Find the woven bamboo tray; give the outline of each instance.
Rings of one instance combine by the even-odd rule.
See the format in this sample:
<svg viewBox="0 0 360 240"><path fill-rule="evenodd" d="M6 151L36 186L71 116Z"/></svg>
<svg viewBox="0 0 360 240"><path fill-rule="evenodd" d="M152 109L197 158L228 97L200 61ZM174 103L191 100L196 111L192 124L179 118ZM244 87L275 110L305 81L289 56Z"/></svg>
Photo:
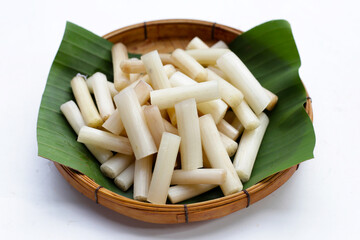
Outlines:
<svg viewBox="0 0 360 240"><path fill-rule="evenodd" d="M207 201L185 205L177 204L158 205L136 201L122 196L101 187L88 177L70 168L55 162L54 164L65 179L77 190L89 198L104 206L129 217L143 221L154 223L170 224L201 221L222 217L249 206L265 197L277 189L287 181L294 173L298 166L294 166L271 176L244 191L224 197ZM160 20L137 24L122 28L105 35L104 38L114 43L118 42L122 42L128 47L128 51L134 53L144 53L156 49L160 52L171 52L176 48L185 48L187 44L193 37L198 36L208 44L212 44L220 40L230 43L237 36L242 33L242 31L226 26L210 22L195 20L188 20ZM311 100L308 96L305 106L306 111L311 119L313 119Z"/></svg>

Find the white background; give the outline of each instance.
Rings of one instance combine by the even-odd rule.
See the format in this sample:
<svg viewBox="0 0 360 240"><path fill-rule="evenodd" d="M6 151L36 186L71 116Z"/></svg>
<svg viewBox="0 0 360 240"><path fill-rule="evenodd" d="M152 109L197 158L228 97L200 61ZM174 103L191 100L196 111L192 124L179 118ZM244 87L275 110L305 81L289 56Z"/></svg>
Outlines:
<svg viewBox="0 0 360 240"><path fill-rule="evenodd" d="M360 235L359 221L360 211L359 172L360 168L359 123L360 88L359 5L357 0L328 1L290 1L286 0L230 1L114 1L1 1L0 16L0 70L1 83L0 126L1 152L0 179L0 234L2 239L141 239L145 238L164 239L321 239L357 239ZM223 24L243 30L247 30L266 21L274 19L285 19L290 21L302 61L300 75L313 100L315 129L317 140L314 159L304 163L288 182L274 193L247 209L242 210L220 219L197 223L174 225L159 225L144 223L122 216L86 198L70 186L61 176L52 163L37 156L36 125L38 110L49 70L63 35L66 20L71 21L100 35L134 23L165 18L195 18Z"/></svg>

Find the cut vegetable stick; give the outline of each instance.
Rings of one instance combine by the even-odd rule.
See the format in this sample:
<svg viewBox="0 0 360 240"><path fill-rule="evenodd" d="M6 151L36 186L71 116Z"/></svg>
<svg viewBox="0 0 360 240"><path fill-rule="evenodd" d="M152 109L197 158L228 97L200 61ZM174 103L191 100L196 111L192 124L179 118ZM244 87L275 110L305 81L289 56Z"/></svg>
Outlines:
<svg viewBox="0 0 360 240"><path fill-rule="evenodd" d="M200 82L206 81L207 75L207 73L205 69L192 57L183 50L181 49L177 49L172 53L172 57L175 65L176 66L186 73L188 76L197 81Z"/></svg>
<svg viewBox="0 0 360 240"><path fill-rule="evenodd" d="M172 59L171 54L167 53L159 53L159 56L161 60L163 65L169 64L173 64L173 63Z"/></svg>
<svg viewBox="0 0 360 240"><path fill-rule="evenodd" d="M228 106L225 102L220 99L216 99L216 100L209 101L202 103L197 104L197 107L200 112L201 113L205 115L207 114L211 114L217 124L221 119L222 119L226 113ZM194 85L199 84L184 74L180 72L177 72L173 74L173 75L169 80L172 86L175 87L190 85Z"/></svg>
<svg viewBox="0 0 360 240"><path fill-rule="evenodd" d="M156 90L151 92L150 95L151 100L151 104L158 105L159 109L162 109L174 107L175 104L186 99L191 98L195 98L196 103L206 102L211 100L218 99L220 96L219 92L218 83L214 81L209 81L211 82L206 82L192 85L176 87L172 88Z"/></svg>
<svg viewBox="0 0 360 240"><path fill-rule="evenodd" d="M273 93L267 89L265 88L264 88L267 94L270 98L271 100L269 104L268 104L266 108L268 111L272 111L273 109L276 105L278 101L278 96Z"/></svg>
<svg viewBox="0 0 360 240"><path fill-rule="evenodd" d="M224 116L228 108L228 106L226 103L219 99L215 99L217 100L207 101L209 102L199 103L197 106L199 111L202 115L211 114L216 124L217 123L224 117Z"/></svg>
<svg viewBox="0 0 360 240"><path fill-rule="evenodd" d="M85 126L84 126L80 129L77 141L81 142L82 143L89 144L103 148L109 150L128 155L132 155L133 153L129 140L126 138L121 136L117 136L111 133Z"/></svg>
<svg viewBox="0 0 360 240"><path fill-rule="evenodd" d="M137 80L143 75L144 75L145 71L144 71L140 73L129 73L129 77L130 83L131 83ZM122 63L121 62L120 67L121 69L121 65L123 62L126 61L132 61L136 62L135 64L135 66L137 62L141 62L140 64L143 65L142 63L141 60L137 59L139 58L132 57L134 58L130 58L130 59L122 61Z"/></svg>
<svg viewBox="0 0 360 240"><path fill-rule="evenodd" d="M199 121L195 99L191 98L175 104L175 108L176 116L179 135L181 138L180 152L181 158L181 166L183 170L191 170L203 167L202 149L200 132Z"/></svg>
<svg viewBox="0 0 360 240"><path fill-rule="evenodd" d="M240 136L241 134L244 130L244 128L240 121L236 116L231 123L232 127L233 126L237 131L238 129Z"/></svg>
<svg viewBox="0 0 360 240"><path fill-rule="evenodd" d="M114 182L118 188L119 187L122 191L127 191L131 186L134 182L134 175L135 163L133 163L130 165L123 171L114 179Z"/></svg>
<svg viewBox="0 0 360 240"><path fill-rule="evenodd" d="M244 100L236 107L232 108L233 111L237 117L240 121L244 128L250 130L257 128L259 126L260 122L258 118L255 114L251 109L245 100Z"/></svg>
<svg viewBox="0 0 360 240"><path fill-rule="evenodd" d="M176 71L175 67L171 64L166 64L165 66L164 64L164 69L166 73L168 78L170 78Z"/></svg>
<svg viewBox="0 0 360 240"><path fill-rule="evenodd" d="M142 61L138 59L127 59L122 61L121 60L120 67L122 71L122 72L127 73L142 73L146 72L145 66L144 65Z"/></svg>
<svg viewBox="0 0 360 240"><path fill-rule="evenodd" d="M146 71L150 78L152 85L155 90L167 88L170 88L171 86L166 73L163 67L161 60L157 51L157 50L150 52L142 56L141 59L146 69Z"/></svg>
<svg viewBox="0 0 360 240"><path fill-rule="evenodd" d="M239 131L236 129L230 124L223 119L217 124L217 128L219 131L220 132L224 134L228 137L233 140L236 140L240 135Z"/></svg>
<svg viewBox="0 0 360 240"><path fill-rule="evenodd" d="M219 76L227 81L229 81L229 79L225 73L221 70L219 69L217 65L213 66L208 66L207 69L209 69L215 73Z"/></svg>
<svg viewBox="0 0 360 240"><path fill-rule="evenodd" d="M176 159L179 149L181 139L180 137L170 133L164 132L162 138L157 157L149 189L147 201L158 204L165 204L171 180Z"/></svg>
<svg viewBox="0 0 360 240"><path fill-rule="evenodd" d="M102 126L103 127L107 130L116 135L120 134L124 131L124 127L121 118L120 114L117 109L111 114L111 115L104 123ZM150 96L150 91L153 91L152 90L151 86L143 81L139 81L137 85L134 88L137 97L140 104L141 105L142 105L149 100Z"/></svg>
<svg viewBox="0 0 360 240"><path fill-rule="evenodd" d="M113 179L116 177L123 171L132 163L135 161L134 156L125 155L120 153L118 153L115 155L100 166L100 169L103 174L108 177Z"/></svg>
<svg viewBox="0 0 360 240"><path fill-rule="evenodd" d="M115 87L114 83L110 82L108 82L108 87L112 98L119 93L115 88Z"/></svg>
<svg viewBox="0 0 360 240"><path fill-rule="evenodd" d="M110 92L112 99L117 93L118 95L118 91L116 90L113 82L107 81L108 88ZM93 78L88 78L86 81L88 88L90 93L94 93L93 90L93 86L92 82Z"/></svg>
<svg viewBox="0 0 360 240"><path fill-rule="evenodd" d="M109 117L115 110L111 95L108 87L107 80L106 76L102 73L98 72L94 74L89 78L92 83L94 94L96 101L100 114L100 115L104 121L109 118Z"/></svg>
<svg viewBox="0 0 360 240"><path fill-rule="evenodd" d="M156 50L146 54L141 57L143 63L150 78L152 85L155 90L168 88L172 88L167 75L166 71L162 64L161 60L157 51ZM169 109L171 110L168 110L168 114L173 124L175 123L176 125L176 118L173 109ZM172 71L176 69L169 67L173 65L169 65L168 70L168 71Z"/></svg>
<svg viewBox="0 0 360 240"><path fill-rule="evenodd" d="M143 74L137 73L133 74L129 74L129 79L131 83L132 83L138 80Z"/></svg>
<svg viewBox="0 0 360 240"><path fill-rule="evenodd" d="M113 153L110 151L103 148L98 147L93 145L87 144L85 144L85 145L95 158L102 164L106 162L109 158L113 156Z"/></svg>
<svg viewBox="0 0 360 240"><path fill-rule="evenodd" d="M186 48L187 49L207 49L209 48L207 44L202 41L199 37L194 37L188 44Z"/></svg>
<svg viewBox="0 0 360 240"><path fill-rule="evenodd" d="M86 125L92 127L97 127L101 125L102 125L103 121L98 112L94 103L92 99L86 83L84 79L83 78L79 76L75 76L71 81L71 87L77 103L81 112L81 114L84 120Z"/></svg>
<svg viewBox="0 0 360 240"><path fill-rule="evenodd" d="M179 135L177 128L175 127L169 122L165 119L162 120L165 128L165 131L176 135Z"/></svg>
<svg viewBox="0 0 360 240"><path fill-rule="evenodd" d="M134 152L136 159L140 159L155 153L157 152L157 149L146 122L143 111L140 105L135 92L131 87L120 92L114 99L122 120L125 129Z"/></svg>
<svg viewBox="0 0 360 240"><path fill-rule="evenodd" d="M147 83L147 84L151 84L150 78L148 74L144 74L136 81L132 83L128 86L125 88L134 88L138 82L142 80L143 81ZM164 66L164 69L168 77L169 78L176 70L174 66L170 64L168 64Z"/></svg>
<svg viewBox="0 0 360 240"><path fill-rule="evenodd" d="M219 185L209 184L197 184L193 185L178 185L170 187L168 193L169 200L174 204L174 203L178 203L186 200L204 193L211 190L218 186Z"/></svg>
<svg viewBox="0 0 360 240"><path fill-rule="evenodd" d="M78 135L81 128L81 127L85 126L85 123L82 116L80 111L78 107L74 101L72 100L69 101L61 105L60 108L61 111L67 120L70 125L77 135Z"/></svg>
<svg viewBox="0 0 360 240"><path fill-rule="evenodd" d="M143 111L144 111L145 118L149 129L156 145L157 149L159 148L160 143L163 132L165 132L165 129L162 116L161 115L159 108L155 105L149 105L151 106L146 106Z"/></svg>
<svg viewBox="0 0 360 240"><path fill-rule="evenodd" d="M142 201L146 201L147 200L148 192L152 174L153 159L154 155L150 155L142 159L136 160L135 165L134 179L133 194L133 198L136 200Z"/></svg>
<svg viewBox="0 0 360 240"><path fill-rule="evenodd" d="M124 128L123 123L122 123L120 114L117 109L111 114L111 115L104 123L102 126L104 128L108 131L116 135L120 135L124 130Z"/></svg>
<svg viewBox="0 0 360 240"><path fill-rule="evenodd" d="M120 67L121 62L128 59L128 55L126 46L124 44L120 43L115 43L117 44L114 44L111 51L112 53L113 70L114 74L114 85L117 91L120 91L128 85L130 84L129 77L129 75L123 72L122 71Z"/></svg>
<svg viewBox="0 0 360 240"><path fill-rule="evenodd" d="M260 126L253 130L245 130L241 138L237 152L234 159L234 166L240 179L244 182L248 181L250 177L256 157L266 130L269 123L269 120L265 113L261 113L259 116L260 122Z"/></svg>
<svg viewBox="0 0 360 240"><path fill-rule="evenodd" d="M225 135L223 133L219 132L221 139L222 142L229 156L230 157L234 156L236 152L238 147L238 143L231 139ZM203 150L203 164L204 168L211 168L211 166L205 152Z"/></svg>
<svg viewBox="0 0 360 240"><path fill-rule="evenodd" d="M233 140L224 134L220 132L219 131L221 139L224 146L230 158L231 157L236 153L238 147L238 143Z"/></svg>
<svg viewBox="0 0 360 240"><path fill-rule="evenodd" d="M175 110L174 108L171 108L167 109L167 114L170 120L172 125L176 126L177 122L176 117ZM176 72L175 68L171 69L170 67L169 70L170 71L174 70ZM168 65L166 66L170 66L174 67L172 65ZM164 110L163 108L161 111ZM168 74L167 74L168 76L170 75Z"/></svg>
<svg viewBox="0 0 360 240"><path fill-rule="evenodd" d="M199 83L189 77L183 73L178 71L176 71L171 77L169 80L170 83L172 87L178 87L180 86L195 85Z"/></svg>
<svg viewBox="0 0 360 240"><path fill-rule="evenodd" d="M233 121L236 117L236 116L233 111L227 111L224 117L224 120L228 122L228 123L232 123Z"/></svg>
<svg viewBox="0 0 360 240"><path fill-rule="evenodd" d="M199 118L202 142L204 150L212 168L218 168L225 169L227 172L226 179L224 183L220 185L221 188L225 196L234 193L241 191L243 187L231 161L221 140L221 138L214 121L210 114L203 116Z"/></svg>
<svg viewBox="0 0 360 240"><path fill-rule="evenodd" d="M269 104L270 100L264 89L249 70L245 65L233 52L229 51L221 56L217 61L217 64L224 73L229 77L230 82L244 94L245 98L249 105L258 116L266 107Z"/></svg>
<svg viewBox="0 0 360 240"><path fill-rule="evenodd" d="M148 84L151 85L150 79L148 75L146 74L145 74L140 77L139 78L139 79L133 82L123 89L124 90L129 88L133 88L141 81L143 81Z"/></svg>
<svg viewBox="0 0 360 240"><path fill-rule="evenodd" d="M199 63L202 65L215 65L218 58L222 56L222 55L230 50L226 49L193 49L191 50L186 50L186 53L190 55L192 57Z"/></svg>
<svg viewBox="0 0 360 240"><path fill-rule="evenodd" d="M241 91L236 88L228 82L219 76L214 72L211 70L207 68L208 76L207 81L217 81L219 85L220 94L222 99L223 100L231 107L235 107L240 104L244 97L244 96Z"/></svg>
<svg viewBox="0 0 360 240"><path fill-rule="evenodd" d="M81 127L85 126L85 123L79 109L74 101L70 100L60 106L60 109L71 126L77 135L78 135L81 128ZM85 145L88 149L100 163L103 163L110 158L113 154L111 151L100 148L92 145L86 144Z"/></svg>
<svg viewBox="0 0 360 240"><path fill-rule="evenodd" d="M224 41L220 40L219 41L210 47L213 49L228 49L228 47L226 43Z"/></svg>
<svg viewBox="0 0 360 240"><path fill-rule="evenodd" d="M142 105L146 103L150 98L150 92L153 91L153 88L147 83L141 80L135 85L134 90L140 105Z"/></svg>
<svg viewBox="0 0 360 240"><path fill-rule="evenodd" d="M219 185L224 183L225 181L226 174L226 170L222 169L218 169L210 168L209 169L205 169L185 170L174 170L171 181L171 185L180 184L215 184Z"/></svg>

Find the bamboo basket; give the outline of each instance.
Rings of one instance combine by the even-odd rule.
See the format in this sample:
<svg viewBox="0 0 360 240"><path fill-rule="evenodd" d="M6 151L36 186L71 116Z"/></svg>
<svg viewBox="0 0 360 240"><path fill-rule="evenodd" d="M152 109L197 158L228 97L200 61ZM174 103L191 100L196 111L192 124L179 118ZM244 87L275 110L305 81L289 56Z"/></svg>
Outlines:
<svg viewBox="0 0 360 240"><path fill-rule="evenodd" d="M294 166L271 176L244 191L234 194L212 200L184 205L176 204L159 205L136 201L122 196L101 187L88 177L70 168L55 162L53 162L64 178L76 189L87 197L106 207L126 216L146 222L165 224L170 224L200 221L219 218L249 206L265 197L277 189L287 181L296 171L298 166ZM145 53L156 49L160 52L166 53L171 52L176 48L185 48L187 44L193 37L198 36L208 44L212 44L220 40L229 43L242 32L242 31L223 25L206 21L175 19L173 20L161 20L142 23L133 25L119 29L105 35L104 38L114 43L119 42L123 43L128 47L128 51L134 53ZM313 115L311 101L309 96L304 106L310 118L313 120Z"/></svg>

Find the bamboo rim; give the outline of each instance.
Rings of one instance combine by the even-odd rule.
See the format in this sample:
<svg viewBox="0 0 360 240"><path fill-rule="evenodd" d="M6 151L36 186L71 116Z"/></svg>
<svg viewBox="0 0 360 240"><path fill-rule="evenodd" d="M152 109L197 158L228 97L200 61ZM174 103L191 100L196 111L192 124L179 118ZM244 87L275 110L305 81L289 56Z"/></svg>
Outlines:
<svg viewBox="0 0 360 240"><path fill-rule="evenodd" d="M54 162L55 166L66 180L76 189L87 197L108 208L127 216L143 221L155 223L179 223L200 221L212 219L221 217L244 208L262 199L274 191L286 182L294 173L297 169L298 165L294 166L270 176L251 187L246 190L249 196L244 191L212 200L184 205L182 204L171 204L161 205L142 202L131 199L117 194L107 189L103 188L88 177L77 171L58 163ZM158 33L161 27L176 25L199 27L206 32L201 36L210 41L222 40L228 43L232 41L235 37L242 33L242 31L220 24L200 20L178 19L172 19L168 20L160 20L136 24L119 29L102 36L112 42L116 42L121 41L130 44L137 41L159 40L159 36L152 34L151 29ZM313 120L313 113L311 99L307 93L307 97L304 107L312 122ZM138 34L127 42L127 37L134 32ZM198 32L191 36L186 35L185 37L191 38L198 34ZM166 38L166 33L162 38ZM137 51L136 47L133 52Z"/></svg>

